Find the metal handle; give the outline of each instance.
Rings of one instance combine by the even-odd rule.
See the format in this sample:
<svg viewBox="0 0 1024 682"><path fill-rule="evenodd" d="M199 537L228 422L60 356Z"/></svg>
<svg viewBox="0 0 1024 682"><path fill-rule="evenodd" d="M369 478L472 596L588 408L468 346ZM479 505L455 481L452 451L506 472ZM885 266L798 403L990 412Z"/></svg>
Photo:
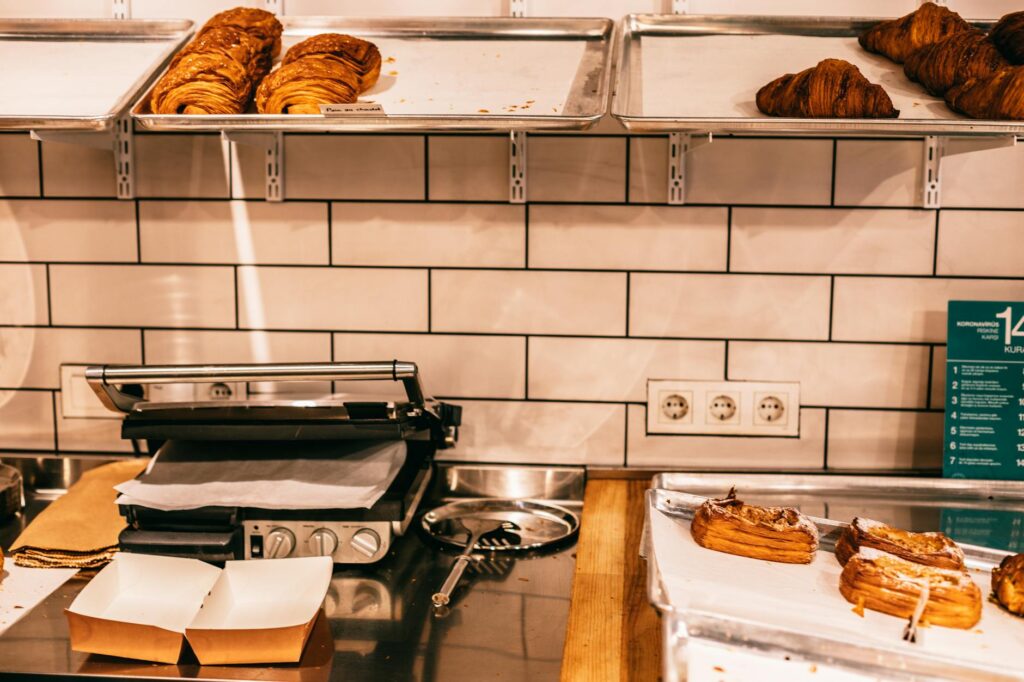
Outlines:
<svg viewBox="0 0 1024 682"><path fill-rule="evenodd" d="M425 400L416 363L393 360L386 361L328 363L240 364L206 365L120 366L105 365L88 367L84 376L105 406L114 411L129 412L142 398L122 392L117 386L127 384L202 383L273 381L346 381L385 380L402 381L410 402L422 406Z"/></svg>
<svg viewBox="0 0 1024 682"><path fill-rule="evenodd" d="M464 553L457 558L450 573L437 593L432 596L432 601L435 607L441 607L450 603L451 595L462 576L466 568L472 559L469 554Z"/></svg>

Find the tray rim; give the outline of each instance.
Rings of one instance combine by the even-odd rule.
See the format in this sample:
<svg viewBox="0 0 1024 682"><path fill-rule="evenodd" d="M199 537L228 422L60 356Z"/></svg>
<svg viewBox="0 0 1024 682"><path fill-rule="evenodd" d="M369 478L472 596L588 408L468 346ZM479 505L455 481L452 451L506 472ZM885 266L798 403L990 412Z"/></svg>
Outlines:
<svg viewBox="0 0 1024 682"><path fill-rule="evenodd" d="M145 67L140 75L107 112L99 114L77 115L40 115L0 114L0 130L49 130L95 132L108 132L113 129L115 120L130 108L140 92L148 89L155 80L157 73L161 73L171 57L194 33L194 22L188 19L58 19L16 18L12 19L0 19L0 40L80 39L84 37L97 41L128 42L144 39L167 42L167 46L159 56Z"/></svg>
<svg viewBox="0 0 1024 682"><path fill-rule="evenodd" d="M372 37L375 31L402 31L421 38L452 39L477 36L494 38L498 37L585 40L601 44L601 65L596 94L583 100L583 104L593 103L594 111L574 115L446 114L395 114L387 116L327 117L320 115L274 115L252 114L201 116L151 114L141 112L151 93L152 81L136 96L130 108L131 116L138 127L149 131L238 132L389 132L439 131L484 132L580 130L589 129L609 111L610 86L618 26L614 20L606 18L420 17L350 17L326 16L280 16L284 30L346 29ZM161 69L157 77L164 75L166 67Z"/></svg>
<svg viewBox="0 0 1024 682"><path fill-rule="evenodd" d="M630 133L666 133L767 134L787 136L823 136L836 137L875 136L910 137L928 135L956 137L997 136L1024 136L1024 122L978 120L964 118L945 120L903 118L891 119L816 119L769 117L738 117L708 116L698 117L637 115L629 112L630 85L634 76L630 58L634 39L647 35L772 34L784 29L795 35L843 35L893 17L835 17L724 15L684 15L633 13L622 18L616 41L616 67L609 112ZM972 24L987 30L996 22L991 19L969 19Z"/></svg>
<svg viewBox="0 0 1024 682"><path fill-rule="evenodd" d="M916 655L864 644L851 644L826 637L808 638L788 630L729 616L723 616L707 611L675 607L669 602L655 557L650 529L652 514L663 513L656 500L660 494L678 494L684 491L655 487L655 483L665 474L658 474L645 494L644 523L640 554L647 562L646 585L648 600L662 618L662 666L665 680L682 680L677 657L679 650L685 651L690 636L751 651L792 653L830 664L865 673L891 674L893 660L879 660L884 654L904 664L901 669L913 676L915 671L906 671L908 659L932 669L918 673L928 675L930 679L941 672L951 672L956 675L940 679L999 682L1024 679L1024 675L1009 675L1005 669L997 670L983 668L974 664L940 659L927 655ZM865 653L873 653L876 659L865 662ZM1013 553L981 548L988 551L1007 555ZM812 491L804 489L793 492L805 494ZM806 646L810 640L814 647Z"/></svg>

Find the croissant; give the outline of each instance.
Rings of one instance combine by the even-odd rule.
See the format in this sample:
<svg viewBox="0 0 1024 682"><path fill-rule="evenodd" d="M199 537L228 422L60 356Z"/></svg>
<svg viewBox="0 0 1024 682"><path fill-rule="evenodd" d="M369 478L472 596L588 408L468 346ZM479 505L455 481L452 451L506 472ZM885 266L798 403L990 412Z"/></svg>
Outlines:
<svg viewBox="0 0 1024 682"><path fill-rule="evenodd" d="M371 42L347 35L328 33L313 36L291 47L281 62L286 65L298 60L313 57L338 61L347 67L359 77L359 88L361 93L373 87L379 76L381 65L381 55L376 45Z"/></svg>
<svg viewBox="0 0 1024 682"><path fill-rule="evenodd" d="M281 66L264 79L257 90L256 101L258 113L281 114L321 114L319 104L354 103L359 93L359 78L352 70L338 61L315 58L305 58Z"/></svg>
<svg viewBox="0 0 1024 682"><path fill-rule="evenodd" d="M901 18L880 22L858 37L862 47L871 52L883 54L894 62L901 63L915 51L955 33L972 29L971 25L954 12L929 1L913 12Z"/></svg>
<svg viewBox="0 0 1024 682"><path fill-rule="evenodd" d="M228 26L244 31L258 42L260 51L269 53L271 59L280 53L283 27L273 13L259 9L247 7L237 7L219 13L210 18L200 32L216 27Z"/></svg>
<svg viewBox="0 0 1024 682"><path fill-rule="evenodd" d="M972 627L980 620L982 608L981 591L965 571L944 569L921 565L871 548L864 548L850 558L841 573L839 589L843 597L858 608L866 608L899 617L908 618L912 616L925 584L930 588L922 618L927 623L946 627L967 629Z"/></svg>
<svg viewBox="0 0 1024 682"><path fill-rule="evenodd" d="M990 38L1007 60L1016 65L1024 64L1024 10L1006 15L999 20L990 33Z"/></svg>
<svg viewBox="0 0 1024 682"><path fill-rule="evenodd" d="M795 74L787 74L769 83L760 89L756 96L756 103L760 111L768 115L803 118L894 118L899 115L887 93L881 86L873 84L864 77L857 67L845 61L836 59L825 59L816 66Z"/></svg>
<svg viewBox="0 0 1024 682"><path fill-rule="evenodd" d="M691 526L692 537L702 547L726 553L784 563L811 563L817 550L819 540L817 527L796 509L776 507L760 507L746 504L736 498L733 488L725 499L708 499L696 511Z"/></svg>
<svg viewBox="0 0 1024 682"><path fill-rule="evenodd" d="M992 570L992 578L993 596L995 600L1009 611L1019 616L1024 616L1024 554L1010 555L1003 559L998 567Z"/></svg>
<svg viewBox="0 0 1024 682"><path fill-rule="evenodd" d="M920 82L931 95L941 96L952 87L974 77L987 77L1010 65L993 43L983 32L974 30L956 33L917 50L906 59L903 70L909 79Z"/></svg>
<svg viewBox="0 0 1024 682"><path fill-rule="evenodd" d="M1024 120L1024 66L1016 66L1002 70L985 78L972 78L948 91L945 96L945 101L950 108L971 118L997 120Z"/></svg>
<svg viewBox="0 0 1024 682"><path fill-rule="evenodd" d="M181 57L176 66L166 72L154 87L151 98L151 108L154 113L165 114L235 114L243 112L252 89L252 80L242 65L230 58L210 53L192 53Z"/></svg>
<svg viewBox="0 0 1024 682"><path fill-rule="evenodd" d="M857 517L844 530L835 545L835 555L840 564L845 565L861 548L868 547L880 550L912 562L941 568L960 570L964 570L964 554L958 545L943 533L938 532L916 533L903 530L875 521Z"/></svg>
<svg viewBox="0 0 1024 682"><path fill-rule="evenodd" d="M174 69L185 56L192 54L211 54L220 55L236 62L245 67L250 67L256 63L261 56L259 43L245 32L236 28L228 26L219 26L204 30L178 53L170 63L170 69Z"/></svg>

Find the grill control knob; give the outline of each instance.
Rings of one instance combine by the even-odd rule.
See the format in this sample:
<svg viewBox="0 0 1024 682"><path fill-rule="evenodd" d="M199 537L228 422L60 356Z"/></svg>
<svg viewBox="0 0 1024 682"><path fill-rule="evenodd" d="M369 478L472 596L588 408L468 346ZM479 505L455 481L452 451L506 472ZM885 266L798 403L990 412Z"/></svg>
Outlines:
<svg viewBox="0 0 1024 682"><path fill-rule="evenodd" d="M316 556L332 556L338 545L338 540L336 534L325 528L321 528L314 531L309 538L309 545Z"/></svg>
<svg viewBox="0 0 1024 682"><path fill-rule="evenodd" d="M267 535L266 548L266 557L271 559L276 558L285 558L292 554L295 547L295 536L288 528L279 527L274 529Z"/></svg>
<svg viewBox="0 0 1024 682"><path fill-rule="evenodd" d="M381 541L379 535L371 529L362 529L355 533L352 538L351 542L353 549L368 558L374 556L379 550L381 546Z"/></svg>

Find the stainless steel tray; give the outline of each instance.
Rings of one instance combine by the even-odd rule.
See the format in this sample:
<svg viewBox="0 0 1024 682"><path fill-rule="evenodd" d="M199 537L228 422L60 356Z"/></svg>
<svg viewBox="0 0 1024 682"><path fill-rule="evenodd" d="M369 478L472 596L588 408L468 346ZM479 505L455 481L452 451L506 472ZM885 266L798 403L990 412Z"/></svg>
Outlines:
<svg viewBox="0 0 1024 682"><path fill-rule="evenodd" d="M153 79L155 75L191 34L193 23L187 20L1 19L0 24L0 61L5 65L0 71L0 129L38 130L47 129L94 131L111 130L115 120Z"/></svg>
<svg viewBox="0 0 1024 682"><path fill-rule="evenodd" d="M946 530L961 542L969 567L988 572L1008 551L983 545L1012 545L1016 551L1024 550L1024 484L1010 482L919 478L818 475L702 474L671 473L655 476L648 496L641 552L648 560L647 586L649 599L662 615L662 648L665 681L687 680L688 647L695 642L729 647L746 653L760 653L778 658L784 656L886 679L1001 680L1024 679L1024 668L1018 675L1001 670L981 669L971 664L941 661L911 650L901 651L885 650L833 638L796 635L791 631L696 608L675 608L670 602L651 546L649 530L652 514L684 515L689 496L720 496L734 484L743 499L762 504L794 505L809 515L848 519L855 514L901 525L912 530ZM1002 520L1006 532L996 541L986 538L984 518ZM967 536L957 535L956 520L966 519ZM823 518L823 531L843 525ZM821 545L828 548L827 535Z"/></svg>
<svg viewBox="0 0 1024 682"><path fill-rule="evenodd" d="M260 115L252 107L249 113L238 115L154 115L149 108L150 93L146 91L131 112L140 126L153 130L376 131L444 130L481 131L586 129L595 123L607 110L610 56L614 23L609 19L413 18L283 17L283 51L306 37L325 32L346 33L377 42L384 59L379 82L359 100L377 102L386 114L310 115Z"/></svg>
<svg viewBox="0 0 1024 682"><path fill-rule="evenodd" d="M795 134L840 136L859 135L886 136L941 135L1024 135L1024 121L994 121L966 119L950 110L940 98L932 97L905 76L900 65L861 49L855 37L881 18L765 17L632 14L624 18L617 44L618 63L611 112L628 130L638 132L690 132ZM883 85L901 114L898 119L810 119L767 117L755 107L756 90L779 76L807 69L826 57L841 58L856 64L870 81ZM992 21L973 21L979 28L991 28Z"/></svg>

